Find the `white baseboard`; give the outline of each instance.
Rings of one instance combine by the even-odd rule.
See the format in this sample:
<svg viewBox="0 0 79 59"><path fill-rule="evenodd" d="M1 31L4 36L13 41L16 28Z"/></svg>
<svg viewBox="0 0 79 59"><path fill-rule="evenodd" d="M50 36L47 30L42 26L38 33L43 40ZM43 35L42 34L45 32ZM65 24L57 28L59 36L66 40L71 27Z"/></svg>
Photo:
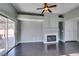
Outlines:
<svg viewBox="0 0 79 59"><path fill-rule="evenodd" d="M77 40L68 40L64 42L71 41L79 41Z"/></svg>
<svg viewBox="0 0 79 59"><path fill-rule="evenodd" d="M66 42L63 40L58 40L60 41L64 43Z"/></svg>
<svg viewBox="0 0 79 59"><path fill-rule="evenodd" d="M68 41L79 41L79 40L58 40L64 43Z"/></svg>
<svg viewBox="0 0 79 59"><path fill-rule="evenodd" d="M79 41L78 39L77 41Z"/></svg>
<svg viewBox="0 0 79 59"><path fill-rule="evenodd" d="M16 46L21 42L18 42L14 45Z"/></svg>
<svg viewBox="0 0 79 59"><path fill-rule="evenodd" d="M23 43L28 43L39 42L43 42L43 40L39 40L35 41L20 41L16 44Z"/></svg>
<svg viewBox="0 0 79 59"><path fill-rule="evenodd" d="M17 45L20 43L28 43L39 42L45 42L43 40L39 40L37 41L21 41L17 42L16 46ZM68 41L62 40L58 40L64 43ZM69 40L72 41L79 41L79 40Z"/></svg>

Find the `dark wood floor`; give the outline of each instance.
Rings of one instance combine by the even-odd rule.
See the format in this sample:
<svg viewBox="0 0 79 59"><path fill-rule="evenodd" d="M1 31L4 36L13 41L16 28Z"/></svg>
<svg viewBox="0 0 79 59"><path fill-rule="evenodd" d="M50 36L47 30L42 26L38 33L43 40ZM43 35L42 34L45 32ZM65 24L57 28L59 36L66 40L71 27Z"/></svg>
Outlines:
<svg viewBox="0 0 79 59"><path fill-rule="evenodd" d="M44 44L39 42L40 43L24 43L20 44L16 47L14 48L7 54L4 56L68 56L76 54L78 55L79 53L79 42L72 42L62 43L60 42L58 47L56 50L56 45L55 44L49 45L48 46L47 52L45 51Z"/></svg>

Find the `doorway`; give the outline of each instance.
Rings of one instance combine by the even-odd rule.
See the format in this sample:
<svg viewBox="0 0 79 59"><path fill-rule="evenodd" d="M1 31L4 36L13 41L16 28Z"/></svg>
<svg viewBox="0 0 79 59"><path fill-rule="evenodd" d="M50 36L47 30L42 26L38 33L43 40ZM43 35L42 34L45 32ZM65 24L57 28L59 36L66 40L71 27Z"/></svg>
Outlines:
<svg viewBox="0 0 79 59"><path fill-rule="evenodd" d="M63 41L63 29L64 31L63 25L63 21L60 21L58 25L59 25L59 37L60 41Z"/></svg>

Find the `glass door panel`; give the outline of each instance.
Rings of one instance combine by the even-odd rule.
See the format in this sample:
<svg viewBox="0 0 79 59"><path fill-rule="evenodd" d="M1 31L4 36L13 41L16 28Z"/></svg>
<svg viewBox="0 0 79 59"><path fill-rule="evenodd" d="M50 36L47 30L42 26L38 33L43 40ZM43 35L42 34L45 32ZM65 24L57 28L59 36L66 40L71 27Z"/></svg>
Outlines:
<svg viewBox="0 0 79 59"><path fill-rule="evenodd" d="M15 46L15 22L9 19L8 20L8 49L10 49Z"/></svg>
<svg viewBox="0 0 79 59"><path fill-rule="evenodd" d="M15 22L11 20L0 15L0 55L2 55L12 48L13 47L15 46Z"/></svg>
<svg viewBox="0 0 79 59"><path fill-rule="evenodd" d="M4 54L6 51L7 50L6 46L7 42L6 44L7 38L7 19L5 17L1 16L0 17L0 55Z"/></svg>

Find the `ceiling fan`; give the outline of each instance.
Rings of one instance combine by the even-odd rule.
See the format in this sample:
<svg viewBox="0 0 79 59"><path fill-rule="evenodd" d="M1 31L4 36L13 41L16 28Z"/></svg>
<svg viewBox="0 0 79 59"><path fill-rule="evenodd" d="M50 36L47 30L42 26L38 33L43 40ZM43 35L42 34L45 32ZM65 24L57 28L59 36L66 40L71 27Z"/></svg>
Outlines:
<svg viewBox="0 0 79 59"><path fill-rule="evenodd" d="M43 9L42 13L40 14L42 14L47 11L48 12L52 13L52 12L49 8L57 7L57 5L53 5L49 6L48 5L47 3L44 3L44 7L40 8L37 8L37 10Z"/></svg>

